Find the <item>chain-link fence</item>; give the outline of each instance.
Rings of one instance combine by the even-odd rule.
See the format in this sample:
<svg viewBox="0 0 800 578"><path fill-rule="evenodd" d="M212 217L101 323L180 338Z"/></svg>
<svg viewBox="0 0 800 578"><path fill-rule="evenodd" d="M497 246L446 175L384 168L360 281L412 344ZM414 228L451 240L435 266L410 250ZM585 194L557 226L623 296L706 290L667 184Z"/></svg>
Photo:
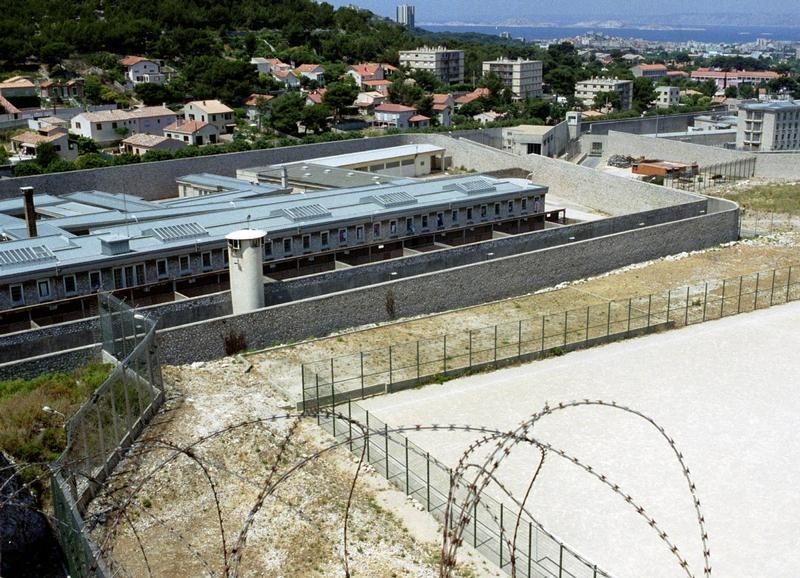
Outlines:
<svg viewBox="0 0 800 578"><path fill-rule="evenodd" d="M748 158L734 161L701 167L696 174L689 174L685 173L677 176L666 176L663 180L664 186L688 191L699 192L714 187L753 177L755 173L756 158Z"/></svg>
<svg viewBox="0 0 800 578"><path fill-rule="evenodd" d="M105 357L114 361L115 365L106 381L93 393L91 397L66 423L67 445L61 456L51 465L54 509L60 538L72 576L112 576L111 572L91 539L83 517L89 504L128 448L160 406L164 397L156 341L156 321L141 315L110 294L100 294L99 299L101 338Z"/></svg>
<svg viewBox="0 0 800 578"><path fill-rule="evenodd" d="M775 213L746 210L741 210L739 218L740 224L740 233L742 237L750 237L762 235L800 231L800 216L796 216L783 213Z"/></svg>
<svg viewBox="0 0 800 578"><path fill-rule="evenodd" d="M795 266L688 286L659 293L619 300L516 321L443 335L303 364L302 369L303 409L327 404L398 390L489 367L529 360L653 331L689 325L800 299L800 274Z"/></svg>
<svg viewBox="0 0 800 578"><path fill-rule="evenodd" d="M364 460L400 490L412 497L438 520L443 523L451 486L451 470L428 453L348 398L342 403L333 406L330 413L323 411L317 413L318 424L359 455L364 451ZM470 518L462 537L464 541L503 569L510 570L512 548L515 553L516 576L527 578L595 578L609 575L570 549L523 512L514 541L513 537L519 508L510 508L484 493L467 514ZM463 484L454 485L451 504L464 504L469 489Z"/></svg>

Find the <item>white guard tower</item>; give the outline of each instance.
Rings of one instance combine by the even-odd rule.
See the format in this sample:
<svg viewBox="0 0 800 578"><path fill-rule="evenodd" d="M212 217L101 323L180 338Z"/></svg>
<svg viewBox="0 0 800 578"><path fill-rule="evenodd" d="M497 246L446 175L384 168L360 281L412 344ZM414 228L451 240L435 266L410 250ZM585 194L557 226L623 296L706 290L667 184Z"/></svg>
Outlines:
<svg viewBox="0 0 800 578"><path fill-rule="evenodd" d="M267 232L261 230L246 229L232 232L226 235L229 254L229 269L233 314L239 314L249 312L264 307L264 282L262 270L262 262L263 242Z"/></svg>

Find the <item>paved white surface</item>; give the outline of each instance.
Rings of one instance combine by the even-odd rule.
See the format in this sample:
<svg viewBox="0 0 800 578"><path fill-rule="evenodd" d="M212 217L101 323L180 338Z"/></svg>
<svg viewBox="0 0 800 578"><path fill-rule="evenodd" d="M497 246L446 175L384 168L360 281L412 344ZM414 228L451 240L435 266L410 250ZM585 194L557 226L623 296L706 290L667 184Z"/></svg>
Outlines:
<svg viewBox="0 0 800 578"><path fill-rule="evenodd" d="M791 577L800 575L800 437L798 431L800 400L800 302L588 350L521 366L373 399L361 403L381 419L393 425L406 424L457 423L510 429L548 402L590 398L626 404L651 416L675 439L694 478L705 515L710 542L712 577ZM703 576L702 553L692 502L673 453L655 430L629 415L604 407L573 408L541 419L535 430L537 436L588 462L626 490L654 517L689 561L692 575ZM529 503L543 525L616 578L686 576L666 546L625 501L572 464L550 454ZM443 432L413 432L410 438L446 463L454 464L474 434ZM501 466L499 477L521 498L539 455L520 446Z"/></svg>

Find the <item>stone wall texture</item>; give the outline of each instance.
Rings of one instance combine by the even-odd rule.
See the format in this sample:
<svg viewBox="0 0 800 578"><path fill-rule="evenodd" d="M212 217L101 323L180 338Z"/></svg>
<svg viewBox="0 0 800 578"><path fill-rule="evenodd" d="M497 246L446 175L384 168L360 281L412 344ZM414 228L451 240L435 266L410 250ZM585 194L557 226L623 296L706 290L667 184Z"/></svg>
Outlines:
<svg viewBox="0 0 800 578"><path fill-rule="evenodd" d="M604 150L604 157L616 154L625 156L638 157L644 156L650 158L686 163L697 162L701 167L740 160L754 158L751 153L676 141L611 131L608 136Z"/></svg>

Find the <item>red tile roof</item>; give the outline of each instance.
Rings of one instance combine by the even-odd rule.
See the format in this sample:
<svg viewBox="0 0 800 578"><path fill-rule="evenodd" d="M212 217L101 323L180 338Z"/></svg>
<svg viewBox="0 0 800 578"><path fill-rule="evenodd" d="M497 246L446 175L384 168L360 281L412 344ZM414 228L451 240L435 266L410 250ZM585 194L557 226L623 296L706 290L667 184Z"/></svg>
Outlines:
<svg viewBox="0 0 800 578"><path fill-rule="evenodd" d="M197 132L209 124L198 120L188 121L179 120L162 129L165 131L169 131L192 134Z"/></svg>
<svg viewBox="0 0 800 578"><path fill-rule="evenodd" d="M133 56L129 55L124 57L121 61L122 66L128 67L133 66L138 63L142 61L149 61L151 60L144 57L138 56Z"/></svg>
<svg viewBox="0 0 800 578"><path fill-rule="evenodd" d="M656 71L654 70L662 71L666 71L667 67L663 64L638 64L639 69L643 71L647 70Z"/></svg>
<svg viewBox="0 0 800 578"><path fill-rule="evenodd" d="M429 121L430 119L431 118L424 115L418 114L413 116L408 119L409 122L416 122Z"/></svg>
<svg viewBox="0 0 800 578"><path fill-rule="evenodd" d="M390 113L397 112L395 113L406 112L416 112L415 108L399 104L391 103L383 103L374 109L377 112L386 112Z"/></svg>
<svg viewBox="0 0 800 578"><path fill-rule="evenodd" d="M252 93L244 102L244 106L256 106L259 98L262 98L268 101L273 99L274 97L268 94L264 94Z"/></svg>

